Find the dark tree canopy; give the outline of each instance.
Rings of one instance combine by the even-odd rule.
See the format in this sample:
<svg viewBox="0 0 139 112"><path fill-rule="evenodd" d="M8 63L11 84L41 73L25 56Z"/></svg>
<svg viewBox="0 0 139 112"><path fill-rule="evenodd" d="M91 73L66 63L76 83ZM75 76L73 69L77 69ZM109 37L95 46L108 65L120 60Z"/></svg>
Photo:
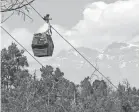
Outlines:
<svg viewBox="0 0 139 112"><path fill-rule="evenodd" d="M5 87L5 85L8 89L8 86L12 86L17 77L16 77L15 73L25 70L24 67L28 67L29 66L28 63L27 58L28 57L24 56L24 52L25 51L21 50L18 49L16 44L14 43L12 43L8 48L8 49L5 48L1 50L1 74L2 82L1 80L2 86L3 87Z"/></svg>
<svg viewBox="0 0 139 112"><path fill-rule="evenodd" d="M41 75L41 79L37 79L36 76L37 74L33 75L29 73L27 67L29 66L26 55L24 57L24 51L19 49L15 43L12 43L7 49L5 48L1 50L1 63L2 61L1 70L1 86L2 84L1 91L1 108L2 112L139 112L139 90L135 87L131 87L127 81L122 84L119 84L117 90L110 90L113 92L110 92L107 83L103 80L95 80L92 84L89 77L84 78L84 80L78 85L70 81L64 77L64 73L58 68L54 69L51 65L47 65L44 67L40 68Z"/></svg>

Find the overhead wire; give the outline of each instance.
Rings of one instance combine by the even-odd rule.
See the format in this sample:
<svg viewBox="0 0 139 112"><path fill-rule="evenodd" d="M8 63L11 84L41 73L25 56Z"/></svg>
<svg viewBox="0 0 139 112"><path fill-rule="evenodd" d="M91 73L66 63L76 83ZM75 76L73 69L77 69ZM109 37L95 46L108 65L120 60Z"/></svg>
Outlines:
<svg viewBox="0 0 139 112"><path fill-rule="evenodd" d="M51 29L52 27L54 31L58 34L59 34L59 36L65 40L75 51L79 53L81 57L89 63L100 75L106 79L109 83L113 85L113 88L114 86L117 90L118 89L112 82L99 71L90 61L77 50L73 45L60 34L51 24ZM30 4L29 4L32 8L32 10L33 8L35 12L44 20L43 16ZM29 2L26 0L27 4ZM45 20L45 22L46 22L46 21Z"/></svg>
<svg viewBox="0 0 139 112"><path fill-rule="evenodd" d="M35 58L27 49L14 38L5 28L1 26L2 29L12 38L21 46L24 50L28 52L30 56L36 60L40 65L44 67L42 63Z"/></svg>

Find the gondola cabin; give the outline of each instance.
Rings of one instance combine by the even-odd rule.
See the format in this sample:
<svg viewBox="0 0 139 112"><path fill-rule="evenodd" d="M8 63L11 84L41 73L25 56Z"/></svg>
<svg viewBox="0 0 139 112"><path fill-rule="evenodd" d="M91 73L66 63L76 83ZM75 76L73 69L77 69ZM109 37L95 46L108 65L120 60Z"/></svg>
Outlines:
<svg viewBox="0 0 139 112"><path fill-rule="evenodd" d="M53 55L54 45L52 40L51 35L49 35L44 32L42 33L38 33L34 34L32 44L32 48L34 55L34 56L39 57L45 57L52 56Z"/></svg>

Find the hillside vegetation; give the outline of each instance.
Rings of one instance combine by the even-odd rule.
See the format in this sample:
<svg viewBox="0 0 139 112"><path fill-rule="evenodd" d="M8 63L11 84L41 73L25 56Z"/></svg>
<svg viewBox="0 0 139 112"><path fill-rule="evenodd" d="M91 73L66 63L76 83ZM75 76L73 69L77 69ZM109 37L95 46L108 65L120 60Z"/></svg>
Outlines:
<svg viewBox="0 0 139 112"><path fill-rule="evenodd" d="M40 68L41 74L41 79L36 78L37 74L30 74L27 68L29 66L27 58L24 54L24 50L19 50L16 44L12 43L7 49L5 48L1 50L1 112L139 112L139 89L135 87L131 87L127 80L123 83L119 84L116 90L109 84L104 80L95 80L92 84L89 77L84 78L78 85L64 78L64 73L58 68L55 69L51 66L47 65L44 67Z"/></svg>

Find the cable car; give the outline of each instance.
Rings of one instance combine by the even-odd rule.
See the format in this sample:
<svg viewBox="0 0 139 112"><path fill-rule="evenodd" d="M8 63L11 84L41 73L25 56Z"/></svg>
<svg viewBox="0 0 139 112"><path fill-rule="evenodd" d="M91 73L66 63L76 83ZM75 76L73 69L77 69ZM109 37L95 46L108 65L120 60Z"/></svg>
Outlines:
<svg viewBox="0 0 139 112"><path fill-rule="evenodd" d="M32 48L34 55L34 56L39 57L45 57L52 56L53 55L54 45L52 40L51 35L50 35L45 32L41 33L38 33L34 34L32 44Z"/></svg>
<svg viewBox="0 0 139 112"><path fill-rule="evenodd" d="M42 33L38 33L34 34L33 40L32 43L32 48L34 55L34 56L39 57L45 57L52 56L53 54L54 46L51 36L52 35L51 26L49 20L52 20L52 18L48 17L51 15L47 14L43 19L45 20L48 25L48 29L47 31Z"/></svg>

